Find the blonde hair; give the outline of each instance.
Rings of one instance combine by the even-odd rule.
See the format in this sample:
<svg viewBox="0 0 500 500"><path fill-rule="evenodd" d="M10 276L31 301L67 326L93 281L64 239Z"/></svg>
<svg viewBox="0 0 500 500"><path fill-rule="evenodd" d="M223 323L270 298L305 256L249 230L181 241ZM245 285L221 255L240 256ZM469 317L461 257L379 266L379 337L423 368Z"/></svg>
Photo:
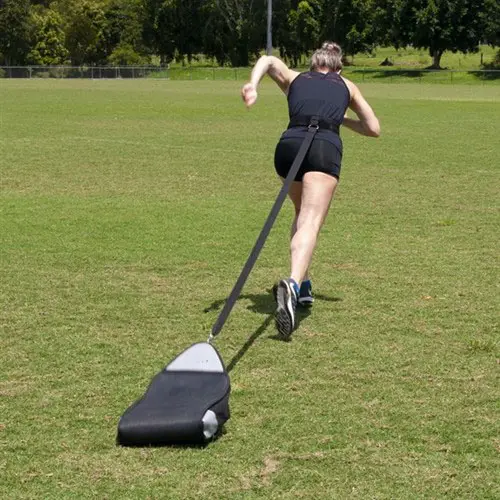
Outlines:
<svg viewBox="0 0 500 500"><path fill-rule="evenodd" d="M341 70L343 66L342 61L342 50L339 45L331 41L325 41L322 45L320 49L316 50L311 57L310 70L313 71L323 68L327 68L333 71L337 71Z"/></svg>

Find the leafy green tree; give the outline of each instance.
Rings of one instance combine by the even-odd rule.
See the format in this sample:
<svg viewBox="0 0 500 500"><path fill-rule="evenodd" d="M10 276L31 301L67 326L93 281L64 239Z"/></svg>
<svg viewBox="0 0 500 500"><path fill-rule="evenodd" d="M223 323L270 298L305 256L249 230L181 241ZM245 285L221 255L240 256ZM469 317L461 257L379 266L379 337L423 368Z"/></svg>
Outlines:
<svg viewBox="0 0 500 500"><path fill-rule="evenodd" d="M106 22L104 6L102 3L96 0L82 0L73 4L73 9L67 20L66 35L67 45L70 55L71 61L74 65L91 64L105 64L107 56L105 42L105 34Z"/></svg>
<svg viewBox="0 0 500 500"><path fill-rule="evenodd" d="M37 8L32 8L33 30L32 47L27 58L29 63L39 65L54 65L66 63L69 53L65 46L65 34L62 28L63 24L61 16L58 12L41 7Z"/></svg>
<svg viewBox="0 0 500 500"><path fill-rule="evenodd" d="M194 55L203 51L202 34L206 21L202 14L205 4L204 0L146 0L146 20L144 28L145 39L154 47L167 63L175 58L179 61L183 61L186 57L190 63Z"/></svg>
<svg viewBox="0 0 500 500"><path fill-rule="evenodd" d="M147 51L142 38L142 34L144 19L144 12L143 5L141 0L110 0L105 7L105 20L102 38L104 47L104 51L109 61L112 54L114 54L112 64L116 64L117 58L123 60L130 60L132 64L139 64L139 61L148 59L145 56Z"/></svg>
<svg viewBox="0 0 500 500"><path fill-rule="evenodd" d="M202 14L203 10L204 0L183 0L178 3L175 13L175 39L178 56L181 61L186 57L190 63L194 55L203 52L202 32L205 24L205 20Z"/></svg>
<svg viewBox="0 0 500 500"><path fill-rule="evenodd" d="M30 47L31 25L30 4L29 0L4 0L0 2L0 53L3 57L3 63L6 65L21 65L25 63Z"/></svg>
<svg viewBox="0 0 500 500"><path fill-rule="evenodd" d="M374 38L374 42L378 45L385 46L393 46L397 49L406 44L410 37L407 33L411 25L411 12L402 13L403 7L401 0L375 0L372 5L372 33Z"/></svg>
<svg viewBox="0 0 500 500"><path fill-rule="evenodd" d="M440 65L442 54L447 50L454 52L460 51L464 53L476 51L485 31L485 22L484 18L485 10L488 0L375 0L374 15L374 24L384 28L376 34L377 42L389 42L397 47L408 45L418 48L427 49L433 60L432 67L438 69ZM494 4L498 0L491 0Z"/></svg>
<svg viewBox="0 0 500 500"><path fill-rule="evenodd" d="M207 20L203 38L203 45L208 56L216 57L218 61L229 61L232 66L247 66L250 61L250 57L258 55L261 48L265 46L266 32L267 0L211 0L206 6Z"/></svg>
<svg viewBox="0 0 500 500"><path fill-rule="evenodd" d="M322 15L320 21L321 29L320 36L321 40L331 40L339 43L342 47L345 54L353 55L358 52L369 52L373 49L375 42L374 31L372 25L374 10L371 1L367 0L323 0L322 11Z"/></svg>
<svg viewBox="0 0 500 500"><path fill-rule="evenodd" d="M299 60L302 55L316 48L319 42L320 26L319 22L321 9L319 1L313 0L302 0L297 3L296 8L291 8L286 18L286 23L288 35L285 39L286 45L282 47L281 53L292 62L295 67L299 64Z"/></svg>
<svg viewBox="0 0 500 500"><path fill-rule="evenodd" d="M54 1L52 0L30 0L31 5L33 6L40 5L46 8L49 8L51 3Z"/></svg>
<svg viewBox="0 0 500 500"><path fill-rule="evenodd" d="M221 15L217 12L217 8L214 0L210 0L205 6L203 10L206 17L206 24L202 33L202 39L203 53L208 57L216 60L219 65L223 66L229 61L228 46L230 42L230 35L225 26L224 20Z"/></svg>
<svg viewBox="0 0 500 500"><path fill-rule="evenodd" d="M485 7L483 17L484 29L482 41L493 46L500 46L500 0L485 0Z"/></svg>
<svg viewBox="0 0 500 500"><path fill-rule="evenodd" d="M172 61L174 59L176 47L174 37L174 18L175 0L144 0L144 13L143 38L146 45L152 54L159 55L161 60L162 64Z"/></svg>
<svg viewBox="0 0 500 500"><path fill-rule="evenodd" d="M441 57L445 50L449 50L455 52L459 51L464 53L477 51L481 40L482 30L481 14L484 8L484 0L424 0L414 1L415 27L411 42L416 48L427 48L433 60L432 68L440 68Z"/></svg>
<svg viewBox="0 0 500 500"><path fill-rule="evenodd" d="M108 63L115 66L143 65L148 63L148 59L136 52L133 46L126 43L122 43L116 46L111 54L108 58Z"/></svg>

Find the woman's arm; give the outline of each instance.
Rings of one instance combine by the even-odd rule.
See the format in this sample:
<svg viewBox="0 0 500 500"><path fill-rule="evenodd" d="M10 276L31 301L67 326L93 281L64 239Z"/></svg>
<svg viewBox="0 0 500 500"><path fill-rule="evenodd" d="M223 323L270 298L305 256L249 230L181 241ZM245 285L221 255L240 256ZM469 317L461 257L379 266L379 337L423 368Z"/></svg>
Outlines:
<svg viewBox="0 0 500 500"><path fill-rule="evenodd" d="M270 76L285 94L286 94L291 83L299 73L288 68L286 64L278 58L273 56L261 56L252 70L250 82L244 85L241 92L242 98L248 108L249 107L254 104L257 98L257 87L260 81L266 73Z"/></svg>
<svg viewBox="0 0 500 500"><path fill-rule="evenodd" d="M345 116L342 124L348 128L362 135L373 137L379 137L381 132L379 121L371 107L365 99L356 85L350 81L344 78L344 80L350 91L351 97L349 108L355 112L358 118L359 119L355 119Z"/></svg>

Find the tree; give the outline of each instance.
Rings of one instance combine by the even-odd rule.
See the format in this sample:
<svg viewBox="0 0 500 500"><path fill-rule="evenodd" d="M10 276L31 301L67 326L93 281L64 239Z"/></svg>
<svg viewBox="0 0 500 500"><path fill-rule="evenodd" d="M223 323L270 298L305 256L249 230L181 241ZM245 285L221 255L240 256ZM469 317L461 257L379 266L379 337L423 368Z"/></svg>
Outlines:
<svg viewBox="0 0 500 500"><path fill-rule="evenodd" d="M258 55L261 48L265 46L266 34L267 0L212 0L206 6L207 20L203 38L203 45L207 55L216 57L219 62L229 60L232 66L247 66L250 61L250 57Z"/></svg>
<svg viewBox="0 0 500 500"><path fill-rule="evenodd" d="M418 48L427 48L433 60L432 68L440 68L441 56L445 50L458 51L465 53L477 50L481 39L481 13L484 6L484 0L430 0L424 2L420 1L415 8L416 23L412 41L414 46Z"/></svg>
<svg viewBox="0 0 500 500"><path fill-rule="evenodd" d="M377 24L384 16L384 12L388 14L386 23L381 22L384 27L382 32L377 34L378 41L384 40L383 30L385 30L385 40L389 41L397 47L408 45L418 48L427 49L433 61L431 68L440 68L441 55L447 50L454 52L460 51L464 53L476 51L481 40L484 24L483 16L486 0L377 0L376 4L374 18Z"/></svg>
<svg viewBox="0 0 500 500"><path fill-rule="evenodd" d="M29 0L4 0L0 5L0 52L3 56L3 61L5 65L21 65L25 63L30 47L31 23L30 8L30 4Z"/></svg>
<svg viewBox="0 0 500 500"><path fill-rule="evenodd" d="M319 21L321 9L319 1L313 0L300 0L295 8L291 8L286 18L287 35L281 39L286 43L281 48L280 53L292 62L292 66L297 66L302 55L317 47L319 40L320 28Z"/></svg>
<svg viewBox="0 0 500 500"><path fill-rule="evenodd" d="M320 35L321 40L331 40L339 43L342 47L345 54L353 55L358 52L368 52L372 51L375 43L374 32L372 26L373 14L374 10L369 0L323 0L322 15L320 22L322 29Z"/></svg>
<svg viewBox="0 0 500 500"><path fill-rule="evenodd" d="M41 7L37 8L35 6L32 10L33 25L32 30L32 47L28 55L27 59L29 63L39 65L50 65L63 64L66 60L69 54L68 50L65 47L65 34L62 27L63 24L61 16L58 12Z"/></svg>
<svg viewBox="0 0 500 500"><path fill-rule="evenodd" d="M104 7L102 3L96 0L82 0L73 4L73 10L69 18L66 30L67 45L70 55L71 60L74 65L91 64L105 64L107 55L104 40L104 34L106 23Z"/></svg>
<svg viewBox="0 0 500 500"><path fill-rule="evenodd" d="M137 53L132 45L125 43L121 43L114 48L113 52L109 55L108 59L108 63L115 66L141 65L147 63L147 61L144 57Z"/></svg>
<svg viewBox="0 0 500 500"><path fill-rule="evenodd" d="M159 55L162 63L169 62L174 59L176 49L173 30L173 13L175 0L144 0L144 13L143 36L144 42L153 54Z"/></svg>
<svg viewBox="0 0 500 500"><path fill-rule="evenodd" d="M485 7L483 17L484 28L482 41L488 44L496 47L500 46L500 0L485 0Z"/></svg>
<svg viewBox="0 0 500 500"><path fill-rule="evenodd" d="M400 0L375 0L372 6L372 12L373 16L372 25L372 32L375 44L383 46L394 46L397 50L404 43L402 39L408 39L409 37L402 34L407 30L408 21L409 23L411 16L401 14L402 5Z"/></svg>
<svg viewBox="0 0 500 500"><path fill-rule="evenodd" d="M127 64L122 61L130 60L129 64L140 64L140 61L145 61L146 48L143 43L142 34L144 19L144 10L141 0L111 0L105 8L104 15L105 19L102 36L103 49L109 61L113 64ZM118 60L123 62L117 63Z"/></svg>

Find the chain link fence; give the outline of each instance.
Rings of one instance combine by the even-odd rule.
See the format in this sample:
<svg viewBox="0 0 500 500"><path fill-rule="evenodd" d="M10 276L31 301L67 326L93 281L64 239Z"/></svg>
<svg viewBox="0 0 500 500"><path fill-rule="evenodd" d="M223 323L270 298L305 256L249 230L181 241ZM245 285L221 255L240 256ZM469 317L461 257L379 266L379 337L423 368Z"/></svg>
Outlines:
<svg viewBox="0 0 500 500"><path fill-rule="evenodd" d="M174 68L153 66L119 66L115 67L105 66L5 66L0 68L0 78L21 78L25 79L44 78L75 79L129 79L152 78L175 80L249 80L251 68L199 67L178 67ZM366 68L352 66L344 67L342 74L356 82L370 81L375 82L406 82L441 83L468 83L487 82L500 83L500 70L445 70Z"/></svg>

